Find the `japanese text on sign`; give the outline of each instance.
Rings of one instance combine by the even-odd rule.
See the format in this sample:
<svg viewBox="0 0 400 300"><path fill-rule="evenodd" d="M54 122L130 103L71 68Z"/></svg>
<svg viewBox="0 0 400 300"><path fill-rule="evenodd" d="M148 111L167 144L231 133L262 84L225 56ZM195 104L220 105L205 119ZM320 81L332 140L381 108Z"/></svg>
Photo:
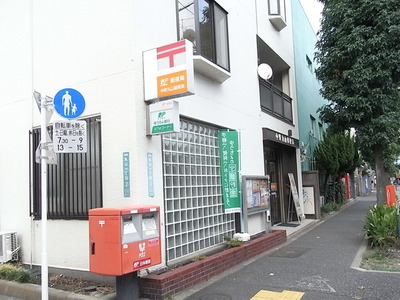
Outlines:
<svg viewBox="0 0 400 300"><path fill-rule="evenodd" d="M183 93L187 92L187 78L186 70L181 71L163 75L157 78L158 82L158 97L161 97L160 98L172 95L179 93Z"/></svg>
<svg viewBox="0 0 400 300"><path fill-rule="evenodd" d="M135 269L150 265L151 265L151 258L148 258L148 259L137 261L136 260L133 264L133 269Z"/></svg>
<svg viewBox="0 0 400 300"><path fill-rule="evenodd" d="M275 136L276 140L280 141L287 144L294 145L295 145L295 140L292 138L282 134L278 133L276 133Z"/></svg>
<svg viewBox="0 0 400 300"><path fill-rule="evenodd" d="M123 181L124 197L130 197L130 161L129 152L123 152Z"/></svg>
<svg viewBox="0 0 400 300"><path fill-rule="evenodd" d="M53 139L54 151L57 153L86 153L87 151L86 123L86 121L80 121L67 120L63 121L58 121L54 122L53 127Z"/></svg>
<svg viewBox="0 0 400 300"><path fill-rule="evenodd" d="M219 133L220 151L221 171L223 195L225 210L227 213L240 212L240 195L239 172L238 145L238 133L235 131L222 131Z"/></svg>

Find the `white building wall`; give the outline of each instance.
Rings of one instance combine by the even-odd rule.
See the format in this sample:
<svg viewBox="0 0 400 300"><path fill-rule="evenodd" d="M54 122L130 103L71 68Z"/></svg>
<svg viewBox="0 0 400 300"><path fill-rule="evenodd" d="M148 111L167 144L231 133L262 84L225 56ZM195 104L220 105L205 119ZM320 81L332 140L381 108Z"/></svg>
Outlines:
<svg viewBox="0 0 400 300"><path fill-rule="evenodd" d="M21 242L30 246L29 192L29 179L28 132L26 128L32 127L32 110L33 104L31 100L31 64L30 41L30 10L29 1L1 1L0 6L0 34L3 45L0 49L0 122L2 130L0 153L0 231L18 231ZM24 257L29 257L30 253L25 250Z"/></svg>
<svg viewBox="0 0 400 300"><path fill-rule="evenodd" d="M286 20L287 26L278 32L269 20L268 11L268 1L256 0L257 10L257 33L270 48L282 58L289 66L289 75L284 82L289 82L283 87L283 91L293 99L293 122L295 126L281 122L281 121L267 114L263 114L261 119L263 124L267 124L267 127L273 130L287 134L287 130L291 129L293 133L293 137L297 139L299 138L298 132L296 92L295 90L294 73L293 34L292 35L291 5L291 1L286 1Z"/></svg>
<svg viewBox="0 0 400 300"><path fill-rule="evenodd" d="M29 215L29 154L28 133L31 128L40 125L40 116L32 95L33 90L52 97L61 89L69 87L79 90L86 99L86 109L83 116L101 115L102 129L102 154L104 207L140 204L163 204L161 141L160 136L146 137L146 105L143 100L143 79L142 52L177 40L175 1L81 0L64 1L2 0L0 4L0 36L4 47L0 47L0 123L2 127L2 146L0 150L0 230L14 230L18 232L22 246L22 258L24 263L41 264L41 222L32 220ZM239 131L241 140L241 151L242 175L264 175L262 127L284 132L292 128L294 138L298 138L296 127L282 123L260 111L257 72L257 55L256 34L260 35L292 67L293 59L291 31L287 28L278 33L268 21L266 1L242 1L220 0L219 4L228 12L228 19L231 77L222 84L214 82L200 74L195 74L195 95L179 98L181 115ZM50 266L74 269L88 270L88 222L73 220L48 220L48 262ZM131 197L123 198L122 161L122 152L130 152L131 178ZM154 169L155 197L149 197L147 191L147 170L146 155L153 152ZM287 16L291 16L289 0L287 6ZM290 94L294 97L294 87L290 84ZM54 112L51 122L60 118Z"/></svg>

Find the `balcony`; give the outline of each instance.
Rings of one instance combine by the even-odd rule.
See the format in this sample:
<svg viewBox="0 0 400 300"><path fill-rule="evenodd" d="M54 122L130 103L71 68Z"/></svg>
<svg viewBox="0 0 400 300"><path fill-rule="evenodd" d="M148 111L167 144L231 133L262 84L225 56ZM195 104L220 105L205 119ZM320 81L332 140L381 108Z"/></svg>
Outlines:
<svg viewBox="0 0 400 300"><path fill-rule="evenodd" d="M260 98L260 103L262 111L272 115L288 123L293 124L292 99L278 88L269 82L259 78Z"/></svg>

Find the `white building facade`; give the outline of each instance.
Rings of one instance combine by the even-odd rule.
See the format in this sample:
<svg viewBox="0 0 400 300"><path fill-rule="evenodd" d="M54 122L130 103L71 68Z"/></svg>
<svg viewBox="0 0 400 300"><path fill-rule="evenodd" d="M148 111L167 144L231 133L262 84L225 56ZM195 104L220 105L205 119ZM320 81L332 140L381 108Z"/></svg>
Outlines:
<svg viewBox="0 0 400 300"><path fill-rule="evenodd" d="M162 250L162 265L171 264L181 259L188 259L223 243L224 237L245 231L254 235L270 230L272 225L289 221L287 215L290 204L288 172L294 174L298 188L302 186L298 144L297 108L294 81L293 44L290 1L280 0L158 1L116 0L58 1L4 0L0 3L0 37L4 46L0 48L0 124L4 127L0 155L0 231L17 231L21 247L20 255L24 264L41 265L41 205L40 164L35 163L35 151L40 139L40 114L33 96L34 91L53 98L59 90L70 88L79 91L85 99L86 107L79 119L87 122L87 153L58 153L58 165L48 165L48 263L50 267L89 271L88 209L94 208L153 204L161 207L160 231ZM143 52L180 41L183 37L193 42L194 64L193 94L172 98L179 103L179 132L155 135L148 135L148 107L150 103L166 101L162 99L145 100ZM248 215L226 212L222 192L220 145L218 135L221 130L238 131L240 175L270 177L270 210ZM263 63L271 66L273 73L271 78L264 80L257 73L258 66ZM63 118L54 113L48 124Z"/></svg>

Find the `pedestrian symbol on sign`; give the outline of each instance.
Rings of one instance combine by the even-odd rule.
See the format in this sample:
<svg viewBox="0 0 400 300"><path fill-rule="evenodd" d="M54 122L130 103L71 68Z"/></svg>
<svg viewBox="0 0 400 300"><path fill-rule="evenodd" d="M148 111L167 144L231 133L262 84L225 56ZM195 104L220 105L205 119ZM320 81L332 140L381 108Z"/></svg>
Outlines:
<svg viewBox="0 0 400 300"><path fill-rule="evenodd" d="M72 100L70 94L69 96L69 91L66 91L62 98L62 101L64 109L64 115L67 115L67 117L70 113L70 108L72 104Z"/></svg>
<svg viewBox="0 0 400 300"><path fill-rule="evenodd" d="M85 108L85 101L82 95L77 90L68 88L69 89L64 89L59 91L54 98L54 107L58 114L63 117L69 119L73 119L79 117L83 112Z"/></svg>

